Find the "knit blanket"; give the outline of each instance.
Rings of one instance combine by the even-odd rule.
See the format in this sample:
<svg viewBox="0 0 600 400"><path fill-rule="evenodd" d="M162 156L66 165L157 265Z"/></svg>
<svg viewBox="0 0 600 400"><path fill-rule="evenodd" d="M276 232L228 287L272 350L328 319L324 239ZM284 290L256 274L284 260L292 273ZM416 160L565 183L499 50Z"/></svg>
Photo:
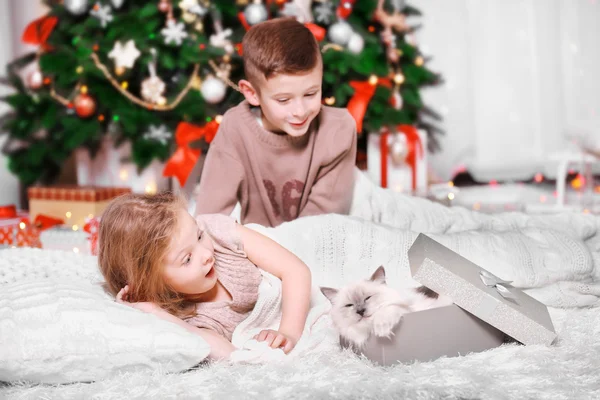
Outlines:
<svg viewBox="0 0 600 400"><path fill-rule="evenodd" d="M463 208L450 208L422 199L399 194L378 188L359 176L351 217L332 215L304 218L273 228L254 225L249 226L272 238L293 252L311 268L313 280L317 285L338 287L354 280L364 279L379 265L385 265L388 284L398 289L419 286L411 277L407 253L419 232L425 232L434 239L501 278L507 280L547 305L562 308L593 306L600 304L600 249L598 237L600 218L580 213L567 213L539 216L516 213L489 215L473 212ZM234 344L245 351L236 354L235 360L253 362L280 359L282 354L252 341L252 337L262 329L277 329L281 306L281 295L279 286L265 278L270 283L261 285L258 303L248 319L238 326L234 334ZM327 315L322 315L329 304L314 286L312 299L313 303L298 352L321 351L327 346L337 347L337 342L330 339L331 325Z"/></svg>

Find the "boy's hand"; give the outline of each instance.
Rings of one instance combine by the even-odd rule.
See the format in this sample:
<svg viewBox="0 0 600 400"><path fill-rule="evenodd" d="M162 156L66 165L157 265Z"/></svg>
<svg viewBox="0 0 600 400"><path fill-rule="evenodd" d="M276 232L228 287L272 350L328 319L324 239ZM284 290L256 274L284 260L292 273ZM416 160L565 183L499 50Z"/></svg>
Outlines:
<svg viewBox="0 0 600 400"><path fill-rule="evenodd" d="M150 302L136 302L132 303L128 301L129 299L129 286L127 285L120 290L116 297L116 302L122 304L135 308L148 313L156 313L162 310L157 304Z"/></svg>
<svg viewBox="0 0 600 400"><path fill-rule="evenodd" d="M265 341L272 348L281 348L287 354L294 348L297 343L298 339L275 330L264 330L254 337L257 341Z"/></svg>

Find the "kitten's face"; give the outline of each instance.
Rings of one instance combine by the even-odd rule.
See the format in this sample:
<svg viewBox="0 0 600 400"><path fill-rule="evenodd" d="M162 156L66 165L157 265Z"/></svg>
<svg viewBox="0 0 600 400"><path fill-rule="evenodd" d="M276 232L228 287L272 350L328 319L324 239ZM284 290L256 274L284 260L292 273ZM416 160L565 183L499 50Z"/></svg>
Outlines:
<svg viewBox="0 0 600 400"><path fill-rule="evenodd" d="M388 287L385 283L385 272L381 266L369 280L363 280L347 286L341 289L321 288L322 293L333 303L330 315L334 324L342 337L359 346L365 342L370 335L373 327L373 316L380 310L391 303L398 304L398 292Z"/></svg>

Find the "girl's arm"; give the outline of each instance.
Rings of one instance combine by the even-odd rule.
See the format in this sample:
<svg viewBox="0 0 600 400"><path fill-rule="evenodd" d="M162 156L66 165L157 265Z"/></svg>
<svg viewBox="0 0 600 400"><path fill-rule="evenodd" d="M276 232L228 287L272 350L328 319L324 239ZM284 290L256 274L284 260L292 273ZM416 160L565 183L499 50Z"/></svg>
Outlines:
<svg viewBox="0 0 600 400"><path fill-rule="evenodd" d="M120 290L116 297L116 302L127 305L145 312L153 314L164 320L170 321L184 328L188 331L201 336L207 343L210 347L210 351L209 358L216 360L225 359L229 357L232 352L236 349L233 344L222 336L208 329L203 328L199 328L188 323L164 310L156 304L151 302L137 302L131 303L127 301L128 297L129 286L127 285Z"/></svg>
<svg viewBox="0 0 600 400"><path fill-rule="evenodd" d="M308 267L295 255L271 239L242 225L237 225L248 259L260 268L281 279L282 283L282 317L279 332L265 331L258 335L258 340L267 340L272 348L283 347L285 352L289 352L296 344L303 332L310 304L311 290L311 273Z"/></svg>

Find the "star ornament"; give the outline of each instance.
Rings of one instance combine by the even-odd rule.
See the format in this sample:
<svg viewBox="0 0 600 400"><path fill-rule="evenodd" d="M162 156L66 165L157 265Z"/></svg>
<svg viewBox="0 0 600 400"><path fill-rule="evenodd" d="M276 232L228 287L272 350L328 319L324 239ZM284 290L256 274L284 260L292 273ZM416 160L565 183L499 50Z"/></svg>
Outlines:
<svg viewBox="0 0 600 400"><path fill-rule="evenodd" d="M185 30L185 25L181 22L177 23L177 22L173 20L169 20L166 27L161 30L161 34L164 36L164 40L165 44L175 43L178 46L180 46L185 38L187 38L188 34Z"/></svg>
<svg viewBox="0 0 600 400"><path fill-rule="evenodd" d="M113 17L111 8L108 4L104 6L97 2L90 12L92 16L99 19L102 27L105 28L109 22L113 21Z"/></svg>
<svg viewBox="0 0 600 400"><path fill-rule="evenodd" d="M134 65L136 60L141 55L140 51L136 48L134 40L129 40L123 45L120 41L116 41L112 50L108 55L109 58L113 59L116 67L119 68L127 68L131 69Z"/></svg>

